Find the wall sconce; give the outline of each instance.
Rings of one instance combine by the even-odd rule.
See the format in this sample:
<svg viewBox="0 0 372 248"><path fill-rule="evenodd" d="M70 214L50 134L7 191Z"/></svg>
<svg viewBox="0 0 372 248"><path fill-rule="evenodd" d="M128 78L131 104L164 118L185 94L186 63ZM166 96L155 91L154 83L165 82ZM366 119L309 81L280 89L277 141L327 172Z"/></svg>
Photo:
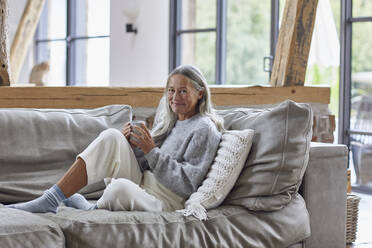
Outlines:
<svg viewBox="0 0 372 248"><path fill-rule="evenodd" d="M136 29L132 23L127 23L126 26L126 32L129 33L133 32L133 33L137 34L137 27Z"/></svg>
<svg viewBox="0 0 372 248"><path fill-rule="evenodd" d="M137 34L138 30L136 26L135 28L135 23L139 13L139 0L125 0L125 8L122 12L125 17L127 23L126 24L126 32L128 33L132 33Z"/></svg>

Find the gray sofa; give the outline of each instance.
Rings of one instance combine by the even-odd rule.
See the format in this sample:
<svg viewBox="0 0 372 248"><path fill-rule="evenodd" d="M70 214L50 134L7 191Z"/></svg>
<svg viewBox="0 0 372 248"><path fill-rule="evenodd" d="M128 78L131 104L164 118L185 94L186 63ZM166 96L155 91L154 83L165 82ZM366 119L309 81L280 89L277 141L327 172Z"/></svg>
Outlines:
<svg viewBox="0 0 372 248"><path fill-rule="evenodd" d="M57 214L34 214L7 208L1 205L33 199L38 196L60 178L73 161L77 153L81 151L102 131L108 128L121 129L123 124L133 118L133 114L143 117L146 113L141 110L122 105L113 105L90 110L76 109L0 109L0 226L0 247L292 247L345 247L346 178L347 148L342 145L311 143L311 133L312 115L309 105L287 101L271 109L259 109L239 108L220 110L219 114L224 118L227 129L237 129L252 128L256 132L252 147L245 166L235 186L221 206L208 211L208 220L199 221L193 217L185 217L175 212L112 212L104 210L83 211L62 206L58 208ZM102 194L104 184L102 182L85 187L82 191L88 199L95 200Z"/></svg>

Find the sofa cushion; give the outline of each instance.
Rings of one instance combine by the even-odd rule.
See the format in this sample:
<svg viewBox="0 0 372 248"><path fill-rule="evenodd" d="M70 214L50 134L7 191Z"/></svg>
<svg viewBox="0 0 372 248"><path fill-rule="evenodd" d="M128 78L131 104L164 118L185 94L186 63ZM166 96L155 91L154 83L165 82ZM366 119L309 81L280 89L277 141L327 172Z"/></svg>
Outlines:
<svg viewBox="0 0 372 248"><path fill-rule="evenodd" d="M111 211L103 210L84 211L61 206L56 214L46 213L42 217L50 219L59 224L65 235L67 247L71 248L118 247L196 247L286 247L305 239L310 235L309 217L305 207L305 203L301 196L297 195L291 203L281 210L273 212L253 212L238 206L224 206L208 211L208 220L200 221L192 217L184 217L180 213L172 212Z"/></svg>
<svg viewBox="0 0 372 248"><path fill-rule="evenodd" d="M308 104L299 104L288 100L271 109L256 109L242 108L218 111L225 121L225 128L234 130L249 129L253 129L255 133L250 154L247 160L244 168L233 189L225 201L224 204L233 204L243 206L251 210L259 210L268 211L280 209L291 201L292 197L296 194L301 183L308 162L309 156L310 143L312 135L312 112Z"/></svg>
<svg viewBox="0 0 372 248"><path fill-rule="evenodd" d="M61 248L65 247L65 240L63 232L57 224L49 220L34 214L19 210L2 207L0 203L0 247L34 247L47 248L54 247L56 248L61 247Z"/></svg>
<svg viewBox="0 0 372 248"><path fill-rule="evenodd" d="M254 134L254 131L250 129L244 130L228 130L223 132L216 156L206 177L197 191L193 193L185 203L185 209L177 211L187 216L193 215L200 220L205 220L207 216L206 213L206 209L214 208L219 206L227 196L233 187L236 181L239 176L244 165L251 147Z"/></svg>
<svg viewBox="0 0 372 248"><path fill-rule="evenodd" d="M24 201L32 199L38 196L45 190L57 182L75 160L75 156L83 150L102 131L108 128L114 128L121 129L125 123L131 120L132 114L132 110L130 106L124 105L112 105L94 109L0 109L0 130L1 134L0 145L0 202L5 203Z"/></svg>

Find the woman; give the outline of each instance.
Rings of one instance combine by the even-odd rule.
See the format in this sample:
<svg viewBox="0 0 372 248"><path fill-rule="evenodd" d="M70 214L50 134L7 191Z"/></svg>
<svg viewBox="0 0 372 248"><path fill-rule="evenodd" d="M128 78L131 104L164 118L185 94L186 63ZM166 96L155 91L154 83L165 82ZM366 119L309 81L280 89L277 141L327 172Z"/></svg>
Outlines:
<svg viewBox="0 0 372 248"><path fill-rule="evenodd" d="M55 212L61 202L68 206L86 210L95 209L107 209L112 211L129 210L156 211L171 211L183 208L184 201L198 188L205 176L215 156L221 136L220 132L223 128L223 123L211 107L210 94L205 78L197 68L189 65L177 67L168 77L164 95L165 103L159 105L156 124L151 135L144 125L138 127L127 123L121 132L115 129L108 129L104 131L83 151L63 177L40 197L31 201L7 206L31 212ZM102 196L95 204L91 204L82 195L75 193L87 185L97 182L105 179L106 187Z"/></svg>

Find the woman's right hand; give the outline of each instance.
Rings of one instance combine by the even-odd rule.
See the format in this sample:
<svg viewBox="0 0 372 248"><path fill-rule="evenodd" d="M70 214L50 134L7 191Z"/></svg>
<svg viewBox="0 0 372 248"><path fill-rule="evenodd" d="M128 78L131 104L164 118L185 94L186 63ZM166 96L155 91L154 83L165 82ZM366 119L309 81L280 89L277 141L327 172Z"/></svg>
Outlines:
<svg viewBox="0 0 372 248"><path fill-rule="evenodd" d="M129 141L130 136L131 132L131 126L130 122L127 122L124 126L122 132L126 139Z"/></svg>

